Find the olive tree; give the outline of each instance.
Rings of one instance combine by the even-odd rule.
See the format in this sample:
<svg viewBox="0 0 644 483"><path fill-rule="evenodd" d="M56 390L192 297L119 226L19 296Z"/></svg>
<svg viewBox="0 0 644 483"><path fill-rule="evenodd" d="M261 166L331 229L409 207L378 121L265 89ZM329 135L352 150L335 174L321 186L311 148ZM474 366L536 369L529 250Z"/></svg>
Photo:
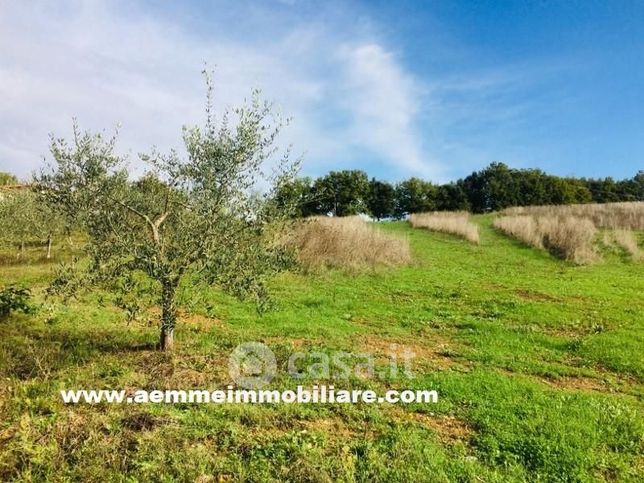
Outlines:
<svg viewBox="0 0 644 483"><path fill-rule="evenodd" d="M11 173L5 172L0 171L0 186L10 185L14 185L18 184L19 181L17 177Z"/></svg>
<svg viewBox="0 0 644 483"><path fill-rule="evenodd" d="M39 199L37 195L27 188L0 193L0 244L18 246L17 258L24 256L26 245L35 242L44 246L47 259L51 258L53 238L62 231L63 224L60 216Z"/></svg>
<svg viewBox="0 0 644 483"><path fill-rule="evenodd" d="M240 297L254 297L260 305L266 300L266 280L272 274L288 266L291 259L279 241L289 213L289 208L272 202L277 191L297 174L298 161L290 161L288 149L280 153L275 141L284 123L274 112L271 105L261 100L258 90L239 108L226 111L219 119L213 114L211 77L207 76L206 120L204 126L184 127L185 155L153 153L140 157L149 167L149 174L136 182L129 178L125 158L116 154L114 138L80 131L75 123L72 142L52 137L51 144L52 163L37 176L36 183L42 195L87 233L88 241L85 247L89 262L84 270L62 270L64 276L55 282L60 286L73 285L72 280L82 272L83 285L128 286L136 278L145 277L161 306L161 328L160 347L164 350L172 350L178 314L176 304L178 285L187 274L193 274L208 284L214 284Z"/></svg>

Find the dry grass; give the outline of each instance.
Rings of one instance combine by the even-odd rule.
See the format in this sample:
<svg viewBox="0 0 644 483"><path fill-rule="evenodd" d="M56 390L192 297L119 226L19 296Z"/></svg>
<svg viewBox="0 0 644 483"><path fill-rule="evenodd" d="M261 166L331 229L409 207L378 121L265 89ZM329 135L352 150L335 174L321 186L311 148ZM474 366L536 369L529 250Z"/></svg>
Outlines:
<svg viewBox="0 0 644 483"><path fill-rule="evenodd" d="M369 223L356 216L354 217L315 217L304 220L297 226L286 243L297 250L300 261L306 266L325 266L357 268L380 265L394 266L409 263L411 259L411 252L408 240L399 236L386 233Z"/></svg>
<svg viewBox="0 0 644 483"><path fill-rule="evenodd" d="M580 204L574 205L515 207L504 210L500 214L507 215L529 215L543 217L570 217L590 219L597 228L604 228L634 230L644 230L644 202L620 202L618 203L592 204Z"/></svg>
<svg viewBox="0 0 644 483"><path fill-rule="evenodd" d="M521 241L530 246L537 248L544 248L543 241L543 234L539 227L537 218L526 215L516 215L514 216L502 216L494 220L494 227L500 230L506 234Z"/></svg>
<svg viewBox="0 0 644 483"><path fill-rule="evenodd" d="M616 229L613 234L616 244L618 245L631 255L633 259L638 261L644 259L644 254L638 245L635 235L632 231L623 229Z"/></svg>
<svg viewBox="0 0 644 483"><path fill-rule="evenodd" d="M498 217L494 222L494 226L505 233L524 242L529 245L537 248L546 249L558 257L578 263L586 263L592 261L595 257L592 242L598 230L590 219L567 215L557 216L514 215Z"/></svg>
<svg viewBox="0 0 644 483"><path fill-rule="evenodd" d="M437 212L412 214L410 217L410 223L415 228L422 228L456 235L474 243L479 243L479 229L477 225L469 220L469 213L464 211L456 212Z"/></svg>
<svg viewBox="0 0 644 483"><path fill-rule="evenodd" d="M506 209L501 212L503 216L494 221L494 226L509 235L519 239L532 246L547 249L560 257L582 263L592 260L595 256L592 249L592 242L598 228L615 230L611 233L604 231L603 242L607 247L616 244L624 249L636 260L642 259L642 253L632 230L644 230L644 202L619 202L619 203L516 207Z"/></svg>

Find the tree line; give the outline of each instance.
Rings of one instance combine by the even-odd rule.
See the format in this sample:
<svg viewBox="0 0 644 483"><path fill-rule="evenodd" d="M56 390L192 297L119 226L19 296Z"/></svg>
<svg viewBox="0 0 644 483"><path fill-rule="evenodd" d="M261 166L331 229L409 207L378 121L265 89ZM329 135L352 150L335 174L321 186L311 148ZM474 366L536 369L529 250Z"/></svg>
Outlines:
<svg viewBox="0 0 644 483"><path fill-rule="evenodd" d="M548 174L538 169L513 169L502 163L496 162L484 168L454 182L439 184L413 177L395 184L369 177L366 172L359 170L333 171L319 178L301 177L284 186L277 195L279 203L297 206L296 214L300 217L327 214L342 216L364 213L379 219L388 218L400 218L411 213L438 211L466 210L476 213L496 211L513 206L575 204L595 202L644 201L644 171L639 171L633 178L617 181L610 177L597 179L589 178L560 177Z"/></svg>

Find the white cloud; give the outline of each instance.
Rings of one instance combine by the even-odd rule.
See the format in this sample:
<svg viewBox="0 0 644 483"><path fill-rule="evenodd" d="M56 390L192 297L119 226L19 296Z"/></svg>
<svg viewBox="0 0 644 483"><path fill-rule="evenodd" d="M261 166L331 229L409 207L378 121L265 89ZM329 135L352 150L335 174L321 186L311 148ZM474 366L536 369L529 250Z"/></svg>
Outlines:
<svg viewBox="0 0 644 483"><path fill-rule="evenodd" d="M354 121L351 132L354 142L364 145L402 167L405 171L430 177L435 176L440 172L440 167L435 163L429 163L423 151L417 132L416 118L421 100L422 90L415 80L401 68L392 54L379 45L371 43L343 49L341 56L346 64L346 83L341 98L346 100L343 105L350 111Z"/></svg>
<svg viewBox="0 0 644 483"><path fill-rule="evenodd" d="M323 24L300 24L286 30L279 26L270 41L241 41L226 33L227 26L214 17L211 31L193 32L191 27L169 17L149 14L120 2L78 2L0 3L0 169L26 175L40 165L42 155L47 153L48 133L69 134L72 117L76 116L82 127L96 130L122 124L120 146L131 148L134 155L155 145L162 149L180 146L181 125L201 121L204 89L199 73L205 60L215 68L216 101L221 105L237 104L254 86L261 86L268 98L275 99L284 113L294 116L294 123L286 133L286 140L293 143L296 152L306 151L306 163L320 173L330 166L349 168L355 149L373 153L375 158L400 168L402 174L436 175L438 165L426 163L415 127L419 86L381 43L357 38L350 48ZM279 24L279 18L266 21Z"/></svg>

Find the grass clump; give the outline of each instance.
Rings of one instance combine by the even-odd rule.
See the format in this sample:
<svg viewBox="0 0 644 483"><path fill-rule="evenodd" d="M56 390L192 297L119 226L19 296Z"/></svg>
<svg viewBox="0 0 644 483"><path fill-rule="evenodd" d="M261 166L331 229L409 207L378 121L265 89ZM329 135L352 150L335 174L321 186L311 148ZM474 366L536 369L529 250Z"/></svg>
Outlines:
<svg viewBox="0 0 644 483"><path fill-rule="evenodd" d="M409 242L406 238L392 234L386 233L355 215L351 217L314 217L305 220L297 226L286 243L297 250L299 260L307 267L317 267L321 266L361 268L380 265L391 266L405 265L411 261L411 254Z"/></svg>
<svg viewBox="0 0 644 483"><path fill-rule="evenodd" d="M494 227L511 236L520 240L533 247L547 250L560 258L578 263L586 263L592 261L595 257L592 242L598 230L590 219L571 216L543 216L517 215L515 216L503 216L494 220Z"/></svg>
<svg viewBox="0 0 644 483"><path fill-rule="evenodd" d="M469 220L470 214L465 211L460 211L456 212L434 212L410 214L410 222L413 228L423 228L435 231L447 233L459 236L473 243L479 244L480 239L478 226Z"/></svg>

